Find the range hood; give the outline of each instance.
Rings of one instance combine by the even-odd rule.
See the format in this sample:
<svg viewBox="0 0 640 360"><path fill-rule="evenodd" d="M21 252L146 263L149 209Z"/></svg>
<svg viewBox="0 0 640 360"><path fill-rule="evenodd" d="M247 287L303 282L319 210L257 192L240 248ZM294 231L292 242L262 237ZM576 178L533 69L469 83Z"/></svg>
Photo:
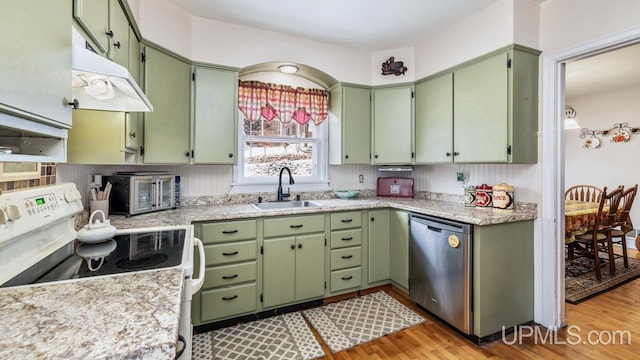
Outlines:
<svg viewBox="0 0 640 360"><path fill-rule="evenodd" d="M148 112L153 111L153 107L149 100L126 68L93 52L85 39L73 28L72 71L72 97L76 101L76 108L83 109L124 112Z"/></svg>

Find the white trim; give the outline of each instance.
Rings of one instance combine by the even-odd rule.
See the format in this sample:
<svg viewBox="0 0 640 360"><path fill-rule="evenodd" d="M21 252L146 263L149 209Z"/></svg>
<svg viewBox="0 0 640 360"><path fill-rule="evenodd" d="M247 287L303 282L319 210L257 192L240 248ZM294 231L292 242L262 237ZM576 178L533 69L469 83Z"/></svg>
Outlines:
<svg viewBox="0 0 640 360"><path fill-rule="evenodd" d="M564 242L564 220L564 206L560 206L564 198L564 141L563 122L558 120L564 119L564 66L566 62L590 56L634 43L640 41L640 26L636 26L548 55L542 55L542 74L541 121L542 142L541 161L542 199L541 215L536 223L535 273L539 274L535 280L535 321L547 327L556 329L565 325Z"/></svg>

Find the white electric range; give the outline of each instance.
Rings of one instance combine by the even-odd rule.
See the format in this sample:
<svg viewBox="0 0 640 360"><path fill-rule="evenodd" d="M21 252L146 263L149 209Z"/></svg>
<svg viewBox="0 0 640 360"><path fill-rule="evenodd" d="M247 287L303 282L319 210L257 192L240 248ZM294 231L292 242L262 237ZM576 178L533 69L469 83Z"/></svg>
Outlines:
<svg viewBox="0 0 640 360"><path fill-rule="evenodd" d="M0 287L29 286L50 282L73 281L99 276L115 276L132 272L152 271L165 268L182 267L184 276L178 341L185 345L177 344L179 359L191 359L191 298L202 286L204 279L204 249L200 240L193 237L193 225L118 230L112 239L94 244L80 243L76 238L74 227L74 216L83 210L80 194L72 182L20 190L6 191L0 194ZM200 265L198 278L193 280L193 249L194 244L199 249Z"/></svg>

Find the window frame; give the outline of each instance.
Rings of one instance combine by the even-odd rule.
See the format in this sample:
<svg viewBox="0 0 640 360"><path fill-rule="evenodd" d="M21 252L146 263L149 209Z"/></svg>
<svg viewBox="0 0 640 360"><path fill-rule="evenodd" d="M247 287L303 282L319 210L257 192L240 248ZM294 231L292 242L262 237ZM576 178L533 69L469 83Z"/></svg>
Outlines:
<svg viewBox="0 0 640 360"><path fill-rule="evenodd" d="M316 127L318 136L311 141L307 140L307 142L315 142L317 145L316 154L317 152L317 176L310 178L296 178L294 174L295 184L291 186L291 191L326 191L331 190L328 171L328 148L329 142L328 121L325 121ZM279 178L277 177L252 180L244 176L244 145L247 140L244 131L244 115L239 110L238 115L238 150L237 164L234 165L232 187L231 193L264 192L273 192L278 185ZM306 138L265 137L264 140L278 140L287 139L304 141Z"/></svg>

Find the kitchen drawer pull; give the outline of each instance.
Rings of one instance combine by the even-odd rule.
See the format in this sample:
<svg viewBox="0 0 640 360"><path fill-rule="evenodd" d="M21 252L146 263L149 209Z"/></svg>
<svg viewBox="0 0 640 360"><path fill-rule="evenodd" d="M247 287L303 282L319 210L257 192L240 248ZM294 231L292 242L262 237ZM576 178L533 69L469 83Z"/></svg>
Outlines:
<svg viewBox="0 0 640 360"><path fill-rule="evenodd" d="M340 258L345 259L349 259L353 257L353 255L344 255Z"/></svg>
<svg viewBox="0 0 640 360"><path fill-rule="evenodd" d="M349 241L353 239L353 237L345 237L347 238L342 238L343 241Z"/></svg>
<svg viewBox="0 0 640 360"><path fill-rule="evenodd" d="M347 277L342 277L342 280L346 280L344 281L349 280L350 280L354 277L352 276L345 276Z"/></svg>
<svg viewBox="0 0 640 360"><path fill-rule="evenodd" d="M227 301L233 300L239 297L237 296L239 295L232 295L234 296L226 297L222 297L222 300Z"/></svg>
<svg viewBox="0 0 640 360"><path fill-rule="evenodd" d="M235 275L230 275L222 276L222 279L226 280L233 279L238 277L238 274L233 274Z"/></svg>
<svg viewBox="0 0 640 360"><path fill-rule="evenodd" d="M289 227L293 229L302 228L303 226L303 224L299 224L301 225L290 225Z"/></svg>
<svg viewBox="0 0 640 360"><path fill-rule="evenodd" d="M225 252L221 255L226 256L231 256L236 255L240 252L237 251L233 251L235 252Z"/></svg>
<svg viewBox="0 0 640 360"><path fill-rule="evenodd" d="M349 223L353 221L353 219L344 219L340 221L343 223Z"/></svg>
<svg viewBox="0 0 640 360"><path fill-rule="evenodd" d="M238 230L225 230L221 232L224 234L233 234L238 233Z"/></svg>

